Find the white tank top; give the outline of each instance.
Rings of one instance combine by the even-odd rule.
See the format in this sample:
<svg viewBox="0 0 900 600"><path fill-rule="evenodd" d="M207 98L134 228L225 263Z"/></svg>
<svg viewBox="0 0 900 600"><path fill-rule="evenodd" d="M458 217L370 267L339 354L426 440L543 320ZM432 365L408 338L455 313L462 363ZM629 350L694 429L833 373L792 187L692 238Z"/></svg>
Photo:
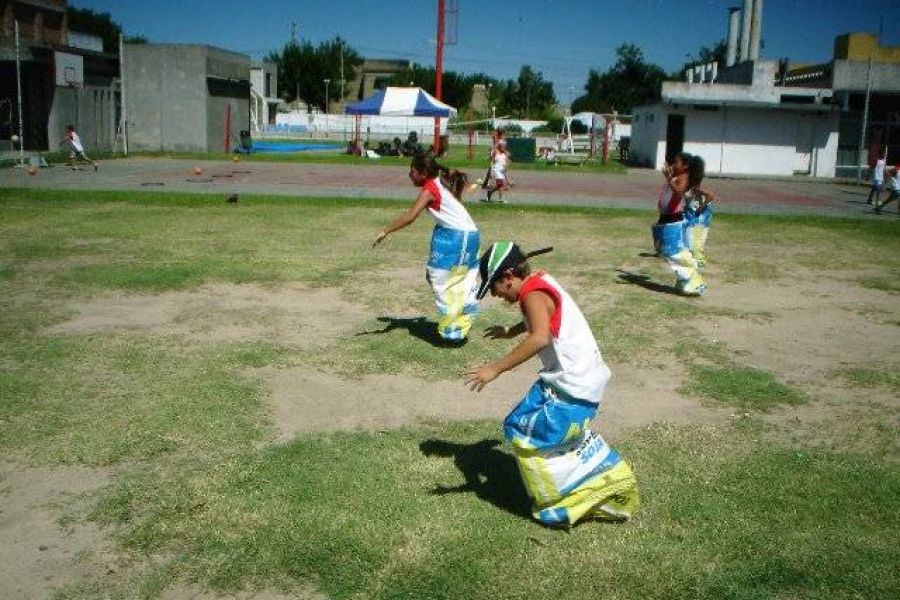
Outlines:
<svg viewBox="0 0 900 600"><path fill-rule="evenodd" d="M429 212L435 219L439 225L462 231L477 231L477 226L463 205L443 184L438 177L426 182L423 187L432 193L433 199L427 207Z"/></svg>
<svg viewBox="0 0 900 600"><path fill-rule="evenodd" d="M538 290L545 292L552 298L555 306L551 321L552 342L538 353L544 366L539 375L544 382L574 398L599 404L611 373L603 359L598 345L584 316L576 304L551 276L538 271L525 279L519 298L520 306L524 315L524 300L528 294Z"/></svg>

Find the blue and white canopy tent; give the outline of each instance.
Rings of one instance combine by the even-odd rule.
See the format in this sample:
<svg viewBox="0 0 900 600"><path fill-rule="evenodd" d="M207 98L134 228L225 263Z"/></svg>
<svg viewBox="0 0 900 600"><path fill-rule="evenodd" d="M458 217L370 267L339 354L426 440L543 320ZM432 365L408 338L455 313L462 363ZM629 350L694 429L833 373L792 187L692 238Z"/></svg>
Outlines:
<svg viewBox="0 0 900 600"><path fill-rule="evenodd" d="M356 103L348 104L345 108L345 114L358 115L373 115L409 117L413 116L434 117L442 117L446 118L457 113L456 109L438 100L420 88L388 87Z"/></svg>
<svg viewBox="0 0 900 600"><path fill-rule="evenodd" d="M419 87L388 87L356 103L348 104L345 108L345 114L356 116L355 140L358 145L360 139L361 117L366 116L423 117L447 118L458 113L456 109L440 101Z"/></svg>

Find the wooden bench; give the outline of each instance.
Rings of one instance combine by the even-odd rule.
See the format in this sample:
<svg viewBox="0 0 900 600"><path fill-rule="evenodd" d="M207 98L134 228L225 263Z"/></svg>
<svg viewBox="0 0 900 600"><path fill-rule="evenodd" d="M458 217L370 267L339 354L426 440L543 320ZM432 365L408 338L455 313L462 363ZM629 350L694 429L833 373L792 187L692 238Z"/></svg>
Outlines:
<svg viewBox="0 0 900 600"><path fill-rule="evenodd" d="M548 160L548 162L558 165L573 165L582 166L589 158L588 154L575 153L577 154L563 153L558 153L553 158Z"/></svg>

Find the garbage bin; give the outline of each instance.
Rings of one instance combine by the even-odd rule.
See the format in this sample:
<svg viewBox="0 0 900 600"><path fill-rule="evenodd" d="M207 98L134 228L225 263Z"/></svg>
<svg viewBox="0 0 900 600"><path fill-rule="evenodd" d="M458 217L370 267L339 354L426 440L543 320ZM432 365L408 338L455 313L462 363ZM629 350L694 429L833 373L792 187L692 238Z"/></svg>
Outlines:
<svg viewBox="0 0 900 600"><path fill-rule="evenodd" d="M252 141L251 134L249 130L241 130L239 135L240 139L240 151L249 153L252 148Z"/></svg>
<svg viewBox="0 0 900 600"><path fill-rule="evenodd" d="M509 151L512 162L534 162L536 155L536 140L533 138L507 138L507 148Z"/></svg>

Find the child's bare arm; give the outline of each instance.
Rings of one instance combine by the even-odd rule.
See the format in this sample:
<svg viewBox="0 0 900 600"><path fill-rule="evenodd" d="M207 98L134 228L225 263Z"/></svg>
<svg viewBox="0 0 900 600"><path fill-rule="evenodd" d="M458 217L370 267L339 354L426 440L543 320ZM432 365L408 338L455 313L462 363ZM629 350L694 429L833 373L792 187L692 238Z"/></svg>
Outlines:
<svg viewBox="0 0 900 600"><path fill-rule="evenodd" d="M471 369L467 372L465 381L471 390L480 392L487 384L495 379L502 373L512 369L533 357L552 341L550 323L554 307L553 301L550 296L545 293L537 291L527 295L524 304L525 312L529 323L528 336L505 356L499 360Z"/></svg>
<svg viewBox="0 0 900 600"><path fill-rule="evenodd" d="M423 188L420 192L415 202L402 214L398 217L381 232L377 236L373 244L373 247L379 244L390 234L407 226L416 220L416 219L432 200L433 196L429 191Z"/></svg>

